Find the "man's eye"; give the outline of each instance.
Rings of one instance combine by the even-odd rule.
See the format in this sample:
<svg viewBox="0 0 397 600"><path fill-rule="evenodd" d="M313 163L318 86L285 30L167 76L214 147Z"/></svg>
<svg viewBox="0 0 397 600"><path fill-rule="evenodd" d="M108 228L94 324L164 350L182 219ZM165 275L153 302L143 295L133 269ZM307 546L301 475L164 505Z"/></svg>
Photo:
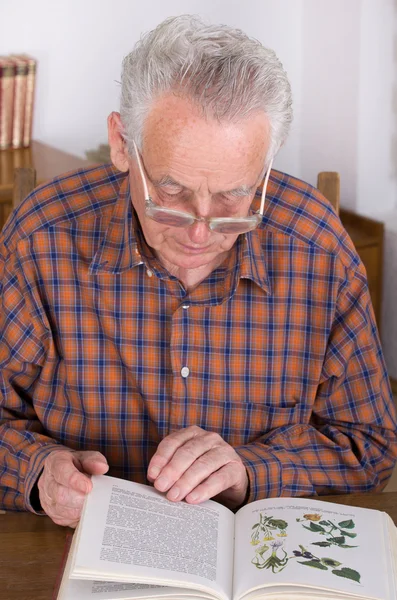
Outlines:
<svg viewBox="0 0 397 600"><path fill-rule="evenodd" d="M183 193L180 191L164 191L165 194L172 197L177 196L179 196Z"/></svg>
<svg viewBox="0 0 397 600"><path fill-rule="evenodd" d="M161 189L159 192L159 196L164 200L170 202L183 200L184 199L186 195L183 191L179 190L169 190Z"/></svg>
<svg viewBox="0 0 397 600"><path fill-rule="evenodd" d="M231 205L237 205L241 203L243 199L242 197L233 196L221 195L220 198L221 201L226 204Z"/></svg>

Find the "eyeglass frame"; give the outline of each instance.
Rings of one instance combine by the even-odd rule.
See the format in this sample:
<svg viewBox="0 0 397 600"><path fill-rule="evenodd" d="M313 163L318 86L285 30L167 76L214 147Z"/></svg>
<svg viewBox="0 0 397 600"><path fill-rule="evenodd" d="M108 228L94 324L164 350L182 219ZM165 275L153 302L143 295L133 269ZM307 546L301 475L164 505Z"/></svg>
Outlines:
<svg viewBox="0 0 397 600"><path fill-rule="evenodd" d="M241 231L228 232L229 235L234 234L246 233L257 228L262 219L264 209L267 186L271 170L273 159L270 161L263 184L260 208L252 215L245 217L238 218L228 217L195 217L193 214L164 207L155 203L152 198L149 192L140 154L134 140L133 141L134 148L143 185L145 197L145 214L157 223L161 223L161 221L156 220L150 212L157 207L164 214L179 216L189 220L186 224L176 225L169 225L177 227L188 227L192 225L196 222L205 222L211 231L218 231L214 226L225 224L243 224L250 220L255 226Z"/></svg>

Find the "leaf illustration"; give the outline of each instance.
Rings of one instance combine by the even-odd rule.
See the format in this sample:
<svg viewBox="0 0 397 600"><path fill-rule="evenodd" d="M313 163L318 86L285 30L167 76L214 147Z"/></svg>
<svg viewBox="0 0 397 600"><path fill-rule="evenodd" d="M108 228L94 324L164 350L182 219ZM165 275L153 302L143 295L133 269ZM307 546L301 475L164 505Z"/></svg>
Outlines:
<svg viewBox="0 0 397 600"><path fill-rule="evenodd" d="M344 529L351 529L355 527L355 522L354 524L353 520L349 519L350 520L343 521L338 523L338 526Z"/></svg>
<svg viewBox="0 0 397 600"><path fill-rule="evenodd" d="M255 552L261 556L265 553L266 553L269 548L269 546L265 544L255 550ZM337 566L339 565L334 565Z"/></svg>
<svg viewBox="0 0 397 600"><path fill-rule="evenodd" d="M319 526L320 525L327 527L330 525L329 521L323 520L319 522Z"/></svg>
<svg viewBox="0 0 397 600"><path fill-rule="evenodd" d="M303 527L313 532L320 532L324 533L325 531L323 527L321 525L310 522L310 526L303 525Z"/></svg>
<svg viewBox="0 0 397 600"><path fill-rule="evenodd" d="M286 529L288 525L289 524L285 521L280 519L271 519L270 521L269 519L269 524L276 528L282 529Z"/></svg>
<svg viewBox="0 0 397 600"><path fill-rule="evenodd" d="M259 526L259 523L257 523L253 525L252 528L253 529Z"/></svg>
<svg viewBox="0 0 397 600"><path fill-rule="evenodd" d="M322 564L323 564L328 567L337 567L341 565L342 563L330 558L322 558L321 560Z"/></svg>
<svg viewBox="0 0 397 600"><path fill-rule="evenodd" d="M341 568L343 569L337 570L333 570L332 573L340 577L350 579L359 583L360 583L360 577L361 577L360 573L352 569L345 567Z"/></svg>
<svg viewBox="0 0 397 600"><path fill-rule="evenodd" d="M346 531L341 530L340 533L345 536L347 536L351 538L355 538L357 535L357 533L354 533Z"/></svg>
<svg viewBox="0 0 397 600"><path fill-rule="evenodd" d="M342 548L356 548L359 546L354 545L340 544L339 547Z"/></svg>
<svg viewBox="0 0 397 600"><path fill-rule="evenodd" d="M345 540L346 541L344 536L339 536L341 537L327 538L327 541L331 543L331 544L342 545L340 544L345 544Z"/></svg>
<svg viewBox="0 0 397 600"><path fill-rule="evenodd" d="M328 542L315 542L310 545L315 545L321 547L330 547L332 544Z"/></svg>
<svg viewBox="0 0 397 600"><path fill-rule="evenodd" d="M316 568L323 570L328 570L328 568L319 561L311 560L307 561L298 561L299 563L300 564Z"/></svg>

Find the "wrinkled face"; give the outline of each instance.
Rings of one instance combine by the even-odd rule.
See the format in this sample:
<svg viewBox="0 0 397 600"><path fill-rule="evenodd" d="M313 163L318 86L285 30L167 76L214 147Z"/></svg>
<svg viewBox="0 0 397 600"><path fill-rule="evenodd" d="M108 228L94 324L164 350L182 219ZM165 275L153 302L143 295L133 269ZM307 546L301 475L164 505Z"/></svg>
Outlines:
<svg viewBox="0 0 397 600"><path fill-rule="evenodd" d="M205 119L188 99L168 94L160 98L152 107L144 126L141 157L150 195L156 204L192 214L197 217L246 217L262 175L269 142L269 128L265 113L258 113L238 123L226 123ZM132 155L130 169L132 197L148 245L153 248L160 259L176 268L195 269L211 265L232 247L237 238L237 234L222 234L210 230L205 222L196 222L186 228L176 227L157 223L145 215L145 205L144 192L136 159Z"/></svg>

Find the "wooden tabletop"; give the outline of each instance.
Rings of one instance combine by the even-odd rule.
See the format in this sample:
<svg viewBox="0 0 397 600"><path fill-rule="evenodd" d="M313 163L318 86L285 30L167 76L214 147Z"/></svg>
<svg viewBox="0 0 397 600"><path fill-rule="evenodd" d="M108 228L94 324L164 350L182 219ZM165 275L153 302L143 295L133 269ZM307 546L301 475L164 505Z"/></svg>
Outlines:
<svg viewBox="0 0 397 600"><path fill-rule="evenodd" d="M55 525L48 517L42 517L28 513L17 513L9 512L0 516L0 600L51 600L62 557L67 532L72 530Z"/></svg>
<svg viewBox="0 0 397 600"><path fill-rule="evenodd" d="M83 167L91 165L92 162L57 149L38 141L32 141L31 146L27 148L13 149L4 150L0 151L0 201L6 198L12 190L14 182L14 169L18 167L32 167L36 169L37 175L37 184L46 181L62 173Z"/></svg>
<svg viewBox="0 0 397 600"><path fill-rule="evenodd" d="M0 516L0 600L51 600L59 571L67 534L73 530L55 525L48 517L41 517L28 513L18 513L8 512ZM387 492L378 494L359 494L321 497L322 500L353 506L358 506L386 511L397 525L397 492Z"/></svg>

